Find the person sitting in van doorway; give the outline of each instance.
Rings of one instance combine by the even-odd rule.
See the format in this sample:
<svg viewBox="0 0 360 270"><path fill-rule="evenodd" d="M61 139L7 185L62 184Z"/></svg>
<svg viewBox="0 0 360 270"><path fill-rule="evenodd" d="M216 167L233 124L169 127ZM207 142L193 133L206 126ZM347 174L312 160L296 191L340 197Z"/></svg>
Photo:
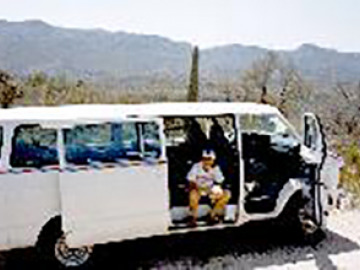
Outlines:
<svg viewBox="0 0 360 270"><path fill-rule="evenodd" d="M231 196L230 191L222 189L221 185L224 181L224 176L219 167L215 163L216 156L214 150L203 150L201 161L193 165L187 176L187 180L189 181L189 205L191 213L191 220L189 225L193 227L197 225L196 224L198 213L199 202L202 197L209 197L212 204L212 208L209 214L209 223L214 224L220 221L225 214L225 207Z"/></svg>

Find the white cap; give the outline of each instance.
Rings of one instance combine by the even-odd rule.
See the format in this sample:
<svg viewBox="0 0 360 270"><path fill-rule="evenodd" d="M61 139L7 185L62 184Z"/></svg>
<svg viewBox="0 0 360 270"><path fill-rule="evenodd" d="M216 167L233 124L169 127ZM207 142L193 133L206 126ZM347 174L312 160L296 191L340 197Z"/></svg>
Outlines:
<svg viewBox="0 0 360 270"><path fill-rule="evenodd" d="M202 155L203 158L208 158L215 159L216 157L215 152L212 150L203 150Z"/></svg>

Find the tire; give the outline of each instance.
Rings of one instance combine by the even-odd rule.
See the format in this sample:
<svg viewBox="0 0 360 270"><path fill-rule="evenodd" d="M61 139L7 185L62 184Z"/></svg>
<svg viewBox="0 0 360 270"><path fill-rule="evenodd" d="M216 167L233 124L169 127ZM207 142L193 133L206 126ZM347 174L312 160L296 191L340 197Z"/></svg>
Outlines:
<svg viewBox="0 0 360 270"><path fill-rule="evenodd" d="M299 217L301 206L300 201L301 203L301 194L296 193L298 194L293 195L290 199L285 206L283 210L277 219L275 224L282 230L289 231L292 233L298 234L301 230L301 223Z"/></svg>
<svg viewBox="0 0 360 270"><path fill-rule="evenodd" d="M325 232L316 223L315 219L309 216L304 214L304 208L305 204L301 193L299 192L292 196L286 205L284 209L276 221L277 226L280 228L280 232L290 231L293 236L301 242L305 244L313 245L317 244L325 238Z"/></svg>
<svg viewBox="0 0 360 270"><path fill-rule="evenodd" d="M75 268L88 264L90 260L92 253L92 248L88 247L76 248L70 248L66 245L65 236L61 229L61 217L59 216L50 220L42 229L39 235L38 240L36 244L36 249L40 258L45 264L55 268L66 268L70 267Z"/></svg>

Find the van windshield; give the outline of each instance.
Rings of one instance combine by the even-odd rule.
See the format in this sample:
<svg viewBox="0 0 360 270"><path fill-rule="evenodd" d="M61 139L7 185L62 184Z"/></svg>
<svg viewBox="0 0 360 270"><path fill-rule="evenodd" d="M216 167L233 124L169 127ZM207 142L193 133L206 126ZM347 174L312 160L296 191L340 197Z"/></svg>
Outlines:
<svg viewBox="0 0 360 270"><path fill-rule="evenodd" d="M243 133L254 133L270 135L282 135L286 134L289 135L293 135L291 130L288 126L278 115L274 114L243 114L240 118L240 127Z"/></svg>

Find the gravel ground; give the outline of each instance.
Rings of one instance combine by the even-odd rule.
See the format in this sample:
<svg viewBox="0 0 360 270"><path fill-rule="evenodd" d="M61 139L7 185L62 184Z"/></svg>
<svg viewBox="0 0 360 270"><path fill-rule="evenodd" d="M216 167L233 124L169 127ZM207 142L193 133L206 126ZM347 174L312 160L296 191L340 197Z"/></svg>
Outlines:
<svg viewBox="0 0 360 270"><path fill-rule="evenodd" d="M328 222L329 228L326 234L326 238L316 245L306 245L287 231L279 231L265 223L250 224L235 229L215 230L204 233L191 233L184 235L174 235L167 237L157 237L96 246L93 260L83 269L218 269L356 269L360 269L360 210L355 210L341 212L332 212ZM55 268L53 264L44 262L37 257L34 248L29 248L0 253L0 269L51 269Z"/></svg>

